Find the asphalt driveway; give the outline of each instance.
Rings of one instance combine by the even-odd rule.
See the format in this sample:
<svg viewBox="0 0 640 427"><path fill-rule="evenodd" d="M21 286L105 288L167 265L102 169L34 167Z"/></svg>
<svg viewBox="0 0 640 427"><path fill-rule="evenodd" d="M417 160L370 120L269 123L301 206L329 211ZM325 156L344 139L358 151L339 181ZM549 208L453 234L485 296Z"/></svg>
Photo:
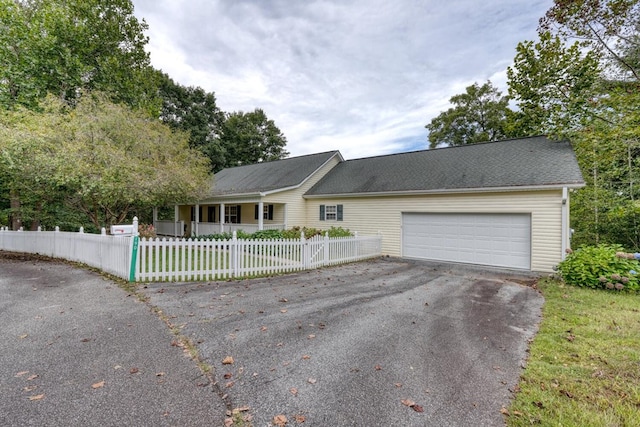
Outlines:
<svg viewBox="0 0 640 427"><path fill-rule="evenodd" d="M278 414L286 417L290 425L331 426L504 426L501 408L508 405L525 361L528 342L537 329L543 300L539 292L520 283L531 282L530 278L513 276L497 271L451 269L433 264L382 258L378 260L272 278L201 284L151 284L143 290L152 305L157 307L198 346L201 356L214 367L216 380L232 407L249 407L255 427L269 425ZM222 363L229 356L234 364Z"/></svg>
<svg viewBox="0 0 640 427"><path fill-rule="evenodd" d="M146 305L97 274L56 263L0 259L0 367L0 425L222 425L227 409L244 408L254 427L272 425L276 416L286 417L288 426L497 426L505 424L500 409L508 404L526 358L527 343L537 330L543 297L526 284L532 280L495 271L453 269L432 264L382 258L377 260L271 278L209 283L155 283L139 288L150 299ZM196 345L201 358L215 368L211 376L204 375L178 346L158 312Z"/></svg>

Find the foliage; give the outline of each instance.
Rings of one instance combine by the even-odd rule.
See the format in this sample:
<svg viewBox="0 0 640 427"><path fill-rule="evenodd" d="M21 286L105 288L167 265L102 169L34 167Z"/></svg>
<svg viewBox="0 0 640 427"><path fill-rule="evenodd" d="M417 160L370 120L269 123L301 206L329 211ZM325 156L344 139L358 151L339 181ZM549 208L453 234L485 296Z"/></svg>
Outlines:
<svg viewBox="0 0 640 427"><path fill-rule="evenodd" d="M223 165L218 165L219 168L258 163L281 159L290 154L285 150L286 138L272 120L269 120L263 110L257 109L248 113L236 112L226 114L221 136L221 144L225 151L227 157Z"/></svg>
<svg viewBox="0 0 640 427"><path fill-rule="evenodd" d="M640 294L601 291L565 285L556 281L542 280L536 285L545 298L540 326L528 352L527 363L508 411L506 422L509 427L534 425L547 426L633 426L638 424L638 398L640 394L640 336L637 332L640 321Z"/></svg>
<svg viewBox="0 0 640 427"><path fill-rule="evenodd" d="M509 94L516 102L519 112L517 127L523 134L549 134L555 136L567 136L572 130L579 129L586 116L597 113L592 107L599 75L599 66L596 56L591 52L584 53L577 42L567 48L560 38L547 32L539 34L540 39L537 43L526 41L518 44L513 67L507 68Z"/></svg>
<svg viewBox="0 0 640 427"><path fill-rule="evenodd" d="M507 123L512 111L508 107L509 97L503 96L499 90L493 86L492 82L488 81L481 86L476 83L467 87L465 93L456 95L449 99L454 106L433 119L426 127L429 131L430 148L435 148L442 145L454 146L503 139L510 136L516 136L509 133Z"/></svg>
<svg viewBox="0 0 640 427"><path fill-rule="evenodd" d="M160 117L163 122L174 129L178 129L189 133L189 146L198 149L209 158L212 171L217 172L227 165L228 150L221 143L220 136L225 118L224 113L217 107L214 93L209 93L199 87L186 87L176 83L167 74L159 73L161 83L159 88L162 105Z"/></svg>
<svg viewBox="0 0 640 427"><path fill-rule="evenodd" d="M559 264L558 269L564 282L568 284L581 287L598 288L618 290L626 289L636 291L640 290L640 283L637 275L640 271L640 263L634 259L628 259L620 255L624 249L618 245L599 245L597 246L585 246L567 255L566 259Z"/></svg>
<svg viewBox="0 0 640 427"><path fill-rule="evenodd" d="M0 33L0 96L0 107L13 108L20 105L36 109L40 100L50 93L71 104L75 103L82 91L101 91L109 94L113 101L152 111L156 109L156 84L145 46L149 40L143 35L148 26L133 15L133 3L129 0L48 0L28 1L0 0L0 20L3 24Z"/></svg>
<svg viewBox="0 0 640 427"><path fill-rule="evenodd" d="M332 227L325 231L318 229L305 227L301 228L296 226L287 230L263 230L252 233L247 233L240 229L236 233L238 239L265 240L294 239L300 239L303 231L306 239L319 235L324 236L327 232L330 238L343 237L350 237L354 235L347 229L340 227ZM215 234L198 236L197 239L224 240L229 240L233 238L233 233L226 232Z"/></svg>
<svg viewBox="0 0 640 427"><path fill-rule="evenodd" d="M143 238L152 239L157 237L155 229L153 225L154 224L148 224L140 223L138 227L138 233L140 238Z"/></svg>
<svg viewBox="0 0 640 427"><path fill-rule="evenodd" d="M555 0L553 5L540 22L540 32L553 31L566 40L580 40L581 45L597 55L606 71L606 79L640 83L640 38L638 33L640 20L640 3L636 0Z"/></svg>
<svg viewBox="0 0 640 427"><path fill-rule="evenodd" d="M11 200L19 200L19 206L14 207L21 215L30 209L37 210L51 200L63 201L66 205L83 212L96 228L122 222L132 209L188 201L201 196L208 183L208 163L198 152L188 149L186 135L172 132L158 121L148 119L146 115L112 103L97 93L80 98L75 109L69 111L59 99L51 97L42 105L42 112L24 110L8 111L0 118L0 175Z"/></svg>

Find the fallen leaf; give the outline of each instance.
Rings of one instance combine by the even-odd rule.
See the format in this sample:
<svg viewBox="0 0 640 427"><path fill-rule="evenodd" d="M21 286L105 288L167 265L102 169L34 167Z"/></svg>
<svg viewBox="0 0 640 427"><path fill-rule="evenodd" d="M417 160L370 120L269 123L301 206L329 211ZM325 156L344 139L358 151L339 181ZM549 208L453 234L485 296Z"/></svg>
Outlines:
<svg viewBox="0 0 640 427"><path fill-rule="evenodd" d="M394 384L396 388L400 388L402 387L402 383L396 383Z"/></svg>
<svg viewBox="0 0 640 427"><path fill-rule="evenodd" d="M285 298L283 298L278 301L285 303L289 301Z"/></svg>
<svg viewBox="0 0 640 427"><path fill-rule="evenodd" d="M298 389L294 387L289 390L292 395L297 396L298 392Z"/></svg>
<svg viewBox="0 0 640 427"><path fill-rule="evenodd" d="M273 418L273 424L276 426L281 427L285 426L288 422L288 420L285 415L278 415Z"/></svg>
<svg viewBox="0 0 640 427"><path fill-rule="evenodd" d="M242 412L246 412L250 410L250 407L248 406L241 406L243 407L238 407L233 409L232 412L234 415Z"/></svg>
<svg viewBox="0 0 640 427"><path fill-rule="evenodd" d="M39 375L35 374L30 376L26 379L29 381L31 381L39 377L37 376Z"/></svg>
<svg viewBox="0 0 640 427"><path fill-rule="evenodd" d="M15 377L19 377L24 375L28 373L30 371L22 371L17 373L16 372Z"/></svg>
<svg viewBox="0 0 640 427"><path fill-rule="evenodd" d="M90 386L94 389L102 388L105 384L105 381L102 381L100 382L95 383Z"/></svg>
<svg viewBox="0 0 640 427"><path fill-rule="evenodd" d="M80 340L80 341L84 343L84 342L88 342L91 341L91 338L84 338Z"/></svg>
<svg viewBox="0 0 640 427"><path fill-rule="evenodd" d="M416 403L412 400L408 399L404 399L400 401L402 402L401 403L406 406L411 407L415 405Z"/></svg>
<svg viewBox="0 0 640 427"><path fill-rule="evenodd" d="M304 423L306 421L306 417L303 415L296 415L294 418L294 420L298 423Z"/></svg>
<svg viewBox="0 0 640 427"><path fill-rule="evenodd" d="M163 372L159 372L155 374L157 377L160 377L165 375L165 373Z"/></svg>
<svg viewBox="0 0 640 427"><path fill-rule="evenodd" d="M263 332L267 331L268 328L266 326L262 326L260 330Z"/></svg>
<svg viewBox="0 0 640 427"><path fill-rule="evenodd" d="M287 313L288 310L286 309L281 309L280 312L283 313Z"/></svg>
<svg viewBox="0 0 640 427"><path fill-rule="evenodd" d="M382 370L382 369L381 365L375 365L375 370Z"/></svg>
<svg viewBox="0 0 640 427"><path fill-rule="evenodd" d="M308 334L308 339L313 339L317 336L314 334L310 334L309 336Z"/></svg>
<svg viewBox="0 0 640 427"><path fill-rule="evenodd" d="M225 385L226 388L230 388L233 387L234 383L233 381L229 381L231 382L227 382Z"/></svg>
<svg viewBox="0 0 640 427"><path fill-rule="evenodd" d="M38 386L27 386L22 389L25 391L30 392L38 388L36 387Z"/></svg>
<svg viewBox="0 0 640 427"><path fill-rule="evenodd" d="M223 359L222 364L233 364L234 362L234 360L232 356L228 356Z"/></svg>
<svg viewBox="0 0 640 427"><path fill-rule="evenodd" d="M232 427L232 426L234 422L232 418L225 418L224 422L224 426L227 427Z"/></svg>
<svg viewBox="0 0 640 427"><path fill-rule="evenodd" d="M302 358L304 360L308 360L312 357L309 355L303 355Z"/></svg>
<svg viewBox="0 0 640 427"><path fill-rule="evenodd" d="M232 373L228 372L226 373L225 373L223 377L225 378L223 379L230 379L232 377Z"/></svg>
<svg viewBox="0 0 640 427"><path fill-rule="evenodd" d="M307 383L314 384L318 381L314 378L310 378L307 381L309 382Z"/></svg>
<svg viewBox="0 0 640 427"><path fill-rule="evenodd" d="M130 374L135 374L139 372L139 369L136 367L132 367L130 370Z"/></svg>
<svg viewBox="0 0 640 427"><path fill-rule="evenodd" d="M504 414L505 415L510 415L509 410L504 407L502 407L500 411L500 413Z"/></svg>
<svg viewBox="0 0 640 427"><path fill-rule="evenodd" d="M40 395L30 396L29 399L31 401L35 401L43 399L45 395L43 394L38 394Z"/></svg>
<svg viewBox="0 0 640 427"><path fill-rule="evenodd" d="M424 412L424 410L422 406L416 404L416 405L411 406L411 407L415 412L419 412L420 413Z"/></svg>
<svg viewBox="0 0 640 427"><path fill-rule="evenodd" d="M28 337L28 334L24 334L19 336L20 339L24 339Z"/></svg>

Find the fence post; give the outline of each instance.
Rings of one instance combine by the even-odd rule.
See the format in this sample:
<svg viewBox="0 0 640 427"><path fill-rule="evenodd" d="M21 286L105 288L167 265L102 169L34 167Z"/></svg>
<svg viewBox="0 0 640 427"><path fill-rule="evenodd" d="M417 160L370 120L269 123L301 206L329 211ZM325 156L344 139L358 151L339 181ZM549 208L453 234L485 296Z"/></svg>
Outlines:
<svg viewBox="0 0 640 427"><path fill-rule="evenodd" d="M329 245L330 243L329 236L328 232L325 232L323 249L323 257L324 257L323 261L323 265L325 266L329 265L330 257Z"/></svg>
<svg viewBox="0 0 640 427"><path fill-rule="evenodd" d="M304 233L304 231L301 231L300 241L301 247L301 258L303 269L307 269L310 261L309 258L308 252L309 254L309 252Z"/></svg>
<svg viewBox="0 0 640 427"><path fill-rule="evenodd" d="M135 281L136 267L137 258L139 242L138 224L138 220L137 216L133 218L133 232L132 247L130 264L129 281L134 282Z"/></svg>
<svg viewBox="0 0 640 427"><path fill-rule="evenodd" d="M84 227L81 226L79 229L79 233L82 234L84 233Z"/></svg>
<svg viewBox="0 0 640 427"><path fill-rule="evenodd" d="M232 259L232 271L233 277L238 277L239 273L238 268L239 270L238 259L238 242L237 233L234 229L232 236L232 243L231 247Z"/></svg>
<svg viewBox="0 0 640 427"><path fill-rule="evenodd" d="M106 229L107 228L103 227L101 229L101 235L104 236L106 235Z"/></svg>
<svg viewBox="0 0 640 427"><path fill-rule="evenodd" d="M40 226L37 227L37 232L41 232L42 231L42 227Z"/></svg>

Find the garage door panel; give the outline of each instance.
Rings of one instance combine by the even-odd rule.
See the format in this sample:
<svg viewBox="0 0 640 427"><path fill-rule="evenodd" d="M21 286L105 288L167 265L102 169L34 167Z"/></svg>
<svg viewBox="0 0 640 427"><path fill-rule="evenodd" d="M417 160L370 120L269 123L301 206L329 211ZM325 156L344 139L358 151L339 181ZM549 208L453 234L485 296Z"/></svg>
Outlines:
<svg viewBox="0 0 640 427"><path fill-rule="evenodd" d="M446 213L404 213L402 217L403 227L403 256L407 257L478 264L525 269L530 269L531 247L531 218L529 214L468 214Z"/></svg>

